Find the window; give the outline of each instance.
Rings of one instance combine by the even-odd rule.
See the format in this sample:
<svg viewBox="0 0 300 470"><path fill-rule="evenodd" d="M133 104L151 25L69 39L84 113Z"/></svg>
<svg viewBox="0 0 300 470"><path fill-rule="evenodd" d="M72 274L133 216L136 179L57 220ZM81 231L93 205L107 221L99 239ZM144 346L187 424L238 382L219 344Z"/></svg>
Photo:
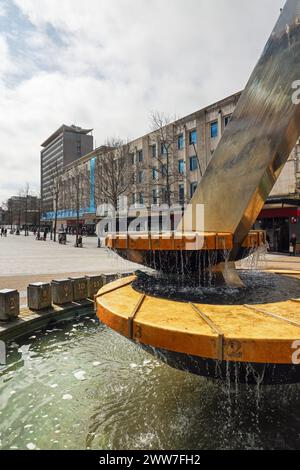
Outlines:
<svg viewBox="0 0 300 470"><path fill-rule="evenodd" d="M155 188L152 192L152 201L154 205L157 205L158 203L158 193L156 189Z"/></svg>
<svg viewBox="0 0 300 470"><path fill-rule="evenodd" d="M158 180L158 173L157 169L153 168L152 171L152 178L154 181Z"/></svg>
<svg viewBox="0 0 300 470"><path fill-rule="evenodd" d="M142 171L141 170L138 174L138 181L139 183L143 183L144 179L144 172Z"/></svg>
<svg viewBox="0 0 300 470"><path fill-rule="evenodd" d="M216 121L212 123L211 122L210 128L211 126L211 138L215 138L218 137L218 122Z"/></svg>
<svg viewBox="0 0 300 470"><path fill-rule="evenodd" d="M229 115L225 117L224 120L224 126L226 127L229 123L231 119L231 115Z"/></svg>
<svg viewBox="0 0 300 470"><path fill-rule="evenodd" d="M194 157L190 157L190 171L194 171L198 169L198 160L196 156L192 156Z"/></svg>
<svg viewBox="0 0 300 470"><path fill-rule="evenodd" d="M144 203L144 194L142 191L139 195L139 202L142 206Z"/></svg>
<svg viewBox="0 0 300 470"><path fill-rule="evenodd" d="M162 198L162 202L163 204L167 204L168 202L168 194L166 188L162 188L161 194Z"/></svg>
<svg viewBox="0 0 300 470"><path fill-rule="evenodd" d="M162 165L161 168L161 172L163 177L166 177L168 173L167 171L167 167L166 165Z"/></svg>
<svg viewBox="0 0 300 470"><path fill-rule="evenodd" d="M198 184L197 182L193 182L195 183L191 183L190 190L190 197L192 198L197 188Z"/></svg>
<svg viewBox="0 0 300 470"><path fill-rule="evenodd" d="M180 134L178 137L178 150L183 150L184 148L184 138L183 134Z"/></svg>
<svg viewBox="0 0 300 470"><path fill-rule="evenodd" d="M143 150L139 150L137 153L138 162L143 162L144 157L143 156Z"/></svg>
<svg viewBox="0 0 300 470"><path fill-rule="evenodd" d="M134 205L136 201L136 195L134 192L132 195L132 204Z"/></svg>
<svg viewBox="0 0 300 470"><path fill-rule="evenodd" d="M178 163L178 170L180 174L184 174L185 168L184 160L179 160Z"/></svg>
<svg viewBox="0 0 300 470"><path fill-rule="evenodd" d="M190 130L189 137L189 144L192 145L197 143L197 131L195 130L191 131Z"/></svg>
<svg viewBox="0 0 300 470"><path fill-rule="evenodd" d="M166 143L162 143L161 146L161 155L167 155L168 151L168 147Z"/></svg>
<svg viewBox="0 0 300 470"><path fill-rule="evenodd" d="M152 158L156 158L157 154L156 148L157 150L156 144L155 144L151 146L151 152Z"/></svg>
<svg viewBox="0 0 300 470"><path fill-rule="evenodd" d="M184 204L185 196L184 185L179 185L179 204L183 205Z"/></svg>

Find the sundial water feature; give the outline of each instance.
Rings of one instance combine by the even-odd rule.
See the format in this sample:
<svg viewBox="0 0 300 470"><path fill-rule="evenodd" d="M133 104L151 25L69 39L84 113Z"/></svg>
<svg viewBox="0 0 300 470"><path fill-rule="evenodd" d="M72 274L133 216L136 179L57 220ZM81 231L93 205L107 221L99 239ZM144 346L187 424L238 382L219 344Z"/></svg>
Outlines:
<svg viewBox="0 0 300 470"><path fill-rule="evenodd" d="M103 323L175 368L214 378L271 383L300 382L300 369L297 358L300 334L300 285L298 281L280 280L270 275L260 278L260 289L255 289L255 279L246 275L240 276L235 267L235 262L247 257L250 251L265 244L265 232L251 230L300 135L300 102L297 93L300 77L300 0L288 0L240 99L207 169L192 200L173 232L115 233L106 238L106 245L122 257L155 269L158 274L151 276L137 275L106 286L100 291L96 300L98 315ZM205 296L206 280L220 280L221 273L225 287L232 288L231 296L217 289ZM204 208L204 226L200 232L196 222L199 205Z"/></svg>
<svg viewBox="0 0 300 470"><path fill-rule="evenodd" d="M265 232L251 230L252 225L278 176L300 132L299 105L294 99L295 84L300 78L300 0L289 0L286 5L194 198L176 232L131 234L121 232L106 239L112 257L118 255L155 269L157 273L143 272L105 286L95 298L99 323L92 308L61 317L54 323L7 343L7 362L0 366L0 449L43 449L142 450L247 449L299 449L300 443L300 383L299 359L300 337L300 283L298 279L248 269L264 251ZM205 206L205 226L201 234L192 226L186 237L177 236L198 203ZM244 270L235 270L235 261L245 259ZM201 245L201 249L191 249L192 238Z"/></svg>

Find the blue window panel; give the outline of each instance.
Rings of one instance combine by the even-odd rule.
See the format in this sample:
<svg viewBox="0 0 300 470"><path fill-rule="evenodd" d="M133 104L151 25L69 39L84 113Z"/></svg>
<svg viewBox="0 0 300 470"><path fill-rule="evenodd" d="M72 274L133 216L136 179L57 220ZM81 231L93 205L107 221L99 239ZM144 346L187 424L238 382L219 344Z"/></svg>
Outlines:
<svg viewBox="0 0 300 470"><path fill-rule="evenodd" d="M194 157L190 157L190 171L194 171L198 169L198 161L196 156L192 156Z"/></svg>
<svg viewBox="0 0 300 470"><path fill-rule="evenodd" d="M184 148L184 138L183 134L182 134L178 136L178 148L179 150L183 150Z"/></svg>
<svg viewBox="0 0 300 470"><path fill-rule="evenodd" d="M210 128L211 126L211 138L215 138L218 137L218 123L217 121L212 123L211 122Z"/></svg>
<svg viewBox="0 0 300 470"><path fill-rule="evenodd" d="M190 145L197 144L197 132L198 131L194 130L189 133L189 143Z"/></svg>
<svg viewBox="0 0 300 470"><path fill-rule="evenodd" d="M192 198L197 188L198 184L197 182L193 182L195 183L191 183L190 190L190 197Z"/></svg>
<svg viewBox="0 0 300 470"><path fill-rule="evenodd" d="M179 160L178 163L178 170L180 174L184 174L185 170L185 165L184 160Z"/></svg>

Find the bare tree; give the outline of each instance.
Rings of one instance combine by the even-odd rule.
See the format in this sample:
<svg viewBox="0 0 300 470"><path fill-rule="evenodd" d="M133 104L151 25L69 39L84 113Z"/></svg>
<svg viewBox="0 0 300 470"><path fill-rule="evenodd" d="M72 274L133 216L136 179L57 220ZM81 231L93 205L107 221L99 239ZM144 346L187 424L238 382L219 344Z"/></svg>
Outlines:
<svg viewBox="0 0 300 470"><path fill-rule="evenodd" d="M62 175L61 171L58 166L58 163L56 162L55 170L53 174L52 189L53 202L54 212L54 225L53 229L54 235L53 241L56 242L57 229L57 225L58 213L59 209L60 195L62 188Z"/></svg>
<svg viewBox="0 0 300 470"><path fill-rule="evenodd" d="M150 120L152 131L151 137L152 145L156 145L156 164L151 165L152 171L156 172L157 176L156 180L151 183L159 189L162 202L170 206L178 202L178 185L186 182L191 183L187 175L186 168L179 168L178 154L179 150L179 136L187 130L184 124L174 118L174 119L162 112L156 111L151 113ZM194 151L194 155L197 160L197 170L201 178L203 174L200 161L195 143L192 143ZM183 202L183 204L189 200L186 194Z"/></svg>
<svg viewBox="0 0 300 470"><path fill-rule="evenodd" d="M95 178L96 182L95 187L95 197L97 205L104 203L109 203L117 212L119 198L125 195L131 186L132 176L132 166L130 160L131 157L128 144L124 144L122 140L113 138L108 140L101 154L97 158L95 172Z"/></svg>
<svg viewBox="0 0 300 470"><path fill-rule="evenodd" d="M30 192L30 186L28 182L27 182L22 192L24 200L24 235L27 236L29 235L28 226L28 199Z"/></svg>
<svg viewBox="0 0 300 470"><path fill-rule="evenodd" d="M156 156L150 166L153 173L156 174L156 178L152 177L152 183L149 189L153 189L154 185L159 191L162 202L170 207L173 203L177 203L178 184L184 181L184 173L179 170L177 157L178 153L178 138L179 134L178 125L176 121L168 116L164 113L157 111L151 112L150 123L152 131L151 137L151 145L156 147Z"/></svg>
<svg viewBox="0 0 300 470"><path fill-rule="evenodd" d="M1 207L4 212L4 224L6 225L10 225L12 231L13 220L12 219L12 212L11 207L8 203L8 201L4 201L1 203Z"/></svg>
<svg viewBox="0 0 300 470"><path fill-rule="evenodd" d="M84 211L88 204L89 196L89 180L87 172L87 168L85 164L81 164L73 167L67 174L66 179L62 179L61 183L64 187L64 194L66 197L66 191L73 196L71 198L65 197L65 201L71 209L75 211L76 215L76 237L75 246L78 247L79 245L80 227L80 216L82 211Z"/></svg>

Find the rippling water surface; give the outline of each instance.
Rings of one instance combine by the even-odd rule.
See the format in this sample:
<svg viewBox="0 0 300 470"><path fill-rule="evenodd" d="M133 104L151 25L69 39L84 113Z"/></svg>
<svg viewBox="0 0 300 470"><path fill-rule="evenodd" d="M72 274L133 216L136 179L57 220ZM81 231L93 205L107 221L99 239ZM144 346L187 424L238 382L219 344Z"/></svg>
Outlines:
<svg viewBox="0 0 300 470"><path fill-rule="evenodd" d="M93 316L88 315L83 318L57 325L50 329L42 330L9 345L7 365L0 367L0 448L5 449L158 449L265 449L300 448L300 389L298 385L277 387L239 386L210 381L174 370L162 364L129 342L98 323Z"/></svg>

